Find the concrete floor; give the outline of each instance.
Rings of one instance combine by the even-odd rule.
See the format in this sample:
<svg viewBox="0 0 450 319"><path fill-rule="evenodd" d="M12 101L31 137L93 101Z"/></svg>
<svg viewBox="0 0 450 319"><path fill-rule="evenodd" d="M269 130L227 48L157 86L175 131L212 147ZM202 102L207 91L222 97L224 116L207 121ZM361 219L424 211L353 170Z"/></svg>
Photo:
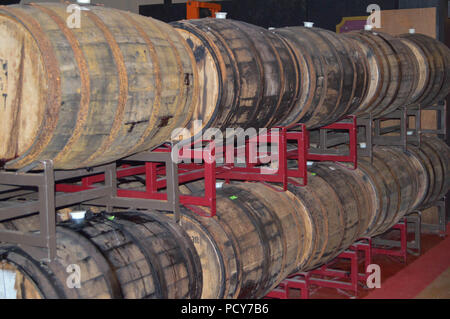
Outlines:
<svg viewBox="0 0 450 319"><path fill-rule="evenodd" d="M450 299L450 268L446 268L448 269L442 273L439 277L434 280L431 284L415 297L417 299Z"/></svg>

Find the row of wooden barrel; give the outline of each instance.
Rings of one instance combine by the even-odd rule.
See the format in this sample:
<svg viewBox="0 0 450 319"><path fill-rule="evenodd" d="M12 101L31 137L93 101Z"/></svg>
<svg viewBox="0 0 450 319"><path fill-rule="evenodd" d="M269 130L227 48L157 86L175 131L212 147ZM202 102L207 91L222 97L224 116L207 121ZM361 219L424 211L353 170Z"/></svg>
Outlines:
<svg viewBox="0 0 450 319"><path fill-rule="evenodd" d="M413 105L428 106L445 97L450 91L450 50L436 40L418 34L395 37L373 32L356 32L343 36L318 28L293 27L271 30L232 20L205 19L176 22L172 26L156 20L122 11L96 6L86 6L81 12L80 29L67 26L67 5L55 3L0 7L0 140L0 165L12 169L20 169L37 160L53 160L56 169L77 169L109 163L133 154L152 149L171 139L188 139L178 128L189 128L187 136L197 135L210 128L263 128L302 122L310 129L330 124L349 114L381 116L401 106Z"/></svg>
<svg viewBox="0 0 450 319"><path fill-rule="evenodd" d="M408 152L396 147L375 147L373 162L362 158L356 171L334 163L318 163L310 170L308 187L298 187L290 184L286 193L279 188L258 183L234 183L219 190L217 201L217 218L202 218L184 209L182 226L192 238L198 238L195 244L202 263L204 284L202 298L262 298L289 275L296 272L312 270L332 260L361 237L371 237L384 233L401 220L407 213L429 206L444 196L450 188L450 148L442 141L434 137L425 138L420 148L411 146ZM188 185L189 192L202 192L202 183Z"/></svg>
<svg viewBox="0 0 450 319"><path fill-rule="evenodd" d="M388 230L409 212L425 207L442 198L450 188L450 148L436 137L426 137L419 148L410 144L408 153L397 147L375 147L373 161L360 158L356 171L334 163L319 163L310 169L308 187L298 187L291 183L285 193L279 186L270 186L260 183L232 183L217 190L217 217L205 218L183 207L180 224L171 223L171 214L153 213L117 213L114 218L106 218L102 215L87 220L81 224L66 223L58 227L58 258L54 263L40 265L17 246L0 246L0 260L19 274L21 295L51 298L262 298L288 276L294 272L314 269L330 261L361 237L378 235ZM2 224L6 229L27 231L34 230L40 221L34 217ZM66 271L72 265L80 265L81 289L70 289L66 282L72 274ZM190 194L204 191L200 181L183 187L183 193Z"/></svg>
<svg viewBox="0 0 450 319"><path fill-rule="evenodd" d="M8 271L15 279L15 285L4 289L14 290L17 297L36 299L140 299L149 298L160 299L164 298L175 299L200 298L202 291L202 271L200 260L191 240L178 224L159 213L136 213L130 212L113 216L98 215L80 224L70 222L57 226L57 260L46 264L34 259L24 250L14 245L0 245L0 270L5 278ZM31 217L3 223L0 227L8 230L29 232L39 229L39 217Z"/></svg>
<svg viewBox="0 0 450 319"><path fill-rule="evenodd" d="M345 35L358 43L361 49L364 62L357 67L367 68L368 80L366 95L353 114L363 116L381 117L390 113L401 107L417 107L426 108L444 100L450 91L450 50L443 43L422 34L405 34L395 37L382 33L361 31L363 32L351 32Z"/></svg>
<svg viewBox="0 0 450 319"><path fill-rule="evenodd" d="M196 58L201 94L194 118L202 120L205 126L224 129L230 127L266 127L304 123L310 129L333 123L350 114L378 117L391 113L400 107L416 106L427 107L445 98L450 91L450 50L440 42L421 34L407 34L397 37L370 31L359 31L341 35L320 28L292 27L268 30L242 22L229 20L202 19L176 22L172 24L190 44Z"/></svg>

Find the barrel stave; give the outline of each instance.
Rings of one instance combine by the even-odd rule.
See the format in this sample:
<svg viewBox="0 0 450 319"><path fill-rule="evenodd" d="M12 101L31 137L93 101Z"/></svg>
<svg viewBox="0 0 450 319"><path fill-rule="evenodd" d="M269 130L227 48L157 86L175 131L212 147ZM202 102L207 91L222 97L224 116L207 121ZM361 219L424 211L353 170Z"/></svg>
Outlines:
<svg viewBox="0 0 450 319"><path fill-rule="evenodd" d="M66 24L66 4L33 4L21 6L3 6L0 10L1 24L6 28L13 28L21 33L16 36L34 40L27 54L23 64L27 67L29 56L36 61L37 74L31 79L28 70L23 69L21 81L9 81L11 89L24 87L22 94L8 95L7 100L8 105L28 94L37 99L31 105L34 109L28 114L28 106L20 102L15 113L2 109L5 129L0 132L8 143L1 150L0 157L9 169L18 169L38 160L53 160L56 169L75 169L105 164L133 154L153 148L167 141L175 128L184 127L190 119L197 96L198 87L194 56L183 39L168 25L158 21L122 11L93 6L81 11L81 28L69 28ZM11 121L21 124L14 129L7 125ZM29 114L37 115L35 119L30 119ZM16 42L17 50L21 45Z"/></svg>
<svg viewBox="0 0 450 319"><path fill-rule="evenodd" d="M3 259L19 264L21 268L36 284L43 298L75 299L98 298L128 299L169 298L195 299L200 297L202 288L202 275L200 261L190 239L178 226L168 219L153 213L129 213L118 214L112 221L101 215L85 220L81 224L70 222L60 224L57 228L57 259L50 263L39 263L19 248L5 246L1 246ZM34 216L0 224L0 228L29 232L39 228L39 217ZM71 265L79 265L81 278L81 289L70 289L65 282L68 277L67 268ZM17 256L22 256L19 263Z"/></svg>

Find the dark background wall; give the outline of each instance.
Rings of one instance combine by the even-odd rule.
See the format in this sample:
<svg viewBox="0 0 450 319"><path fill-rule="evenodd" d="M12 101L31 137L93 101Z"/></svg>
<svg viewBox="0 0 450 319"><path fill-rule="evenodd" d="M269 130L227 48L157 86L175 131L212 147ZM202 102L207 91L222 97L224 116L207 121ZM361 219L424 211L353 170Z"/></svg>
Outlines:
<svg viewBox="0 0 450 319"><path fill-rule="evenodd" d="M1 0L0 3L2 5L18 4L21 1L19 0Z"/></svg>
<svg viewBox="0 0 450 319"><path fill-rule="evenodd" d="M299 25L306 21L310 21L315 22L315 25L326 29L335 30L335 26L341 21L342 17L349 16L364 16L369 14L366 11L369 4L376 3L384 10L399 8L399 0L317 0L230 0L216 2L222 5L223 11L228 12L229 18L243 21L264 27L282 27L286 26ZM174 3L170 0L165 0L165 4L155 5L147 5L139 7L142 15L150 16L168 22L186 18L186 3Z"/></svg>
<svg viewBox="0 0 450 319"><path fill-rule="evenodd" d="M438 11L440 18L438 20L439 37L443 42L445 38L444 30L447 19L448 0L328 0L229 0L227 1L217 1L223 6L223 11L228 12L229 18L243 21L264 27L280 27L296 25L300 25L305 21L310 21L314 22L316 26L335 31L336 25L340 23L342 17L353 16L368 16L367 9L368 5L375 3L379 5L382 10L386 10L410 8L438 7ZM145 5L140 7L140 12L142 15L151 16L157 19L168 22L184 19L186 16L186 3L172 3L172 0L164 0L164 4L156 5Z"/></svg>
<svg viewBox="0 0 450 319"><path fill-rule="evenodd" d="M398 0L361 0L357 1L351 0L329 1L321 0L316 1L310 0L309 11L308 15L309 15L316 26L335 31L336 29L336 25L340 23L343 17L354 16L368 16L367 7L371 4L376 4L380 6L381 10L386 10L399 9Z"/></svg>
<svg viewBox="0 0 450 319"><path fill-rule="evenodd" d="M290 25L298 25L307 19L308 7L310 1L305 0L232 0L230 1L218 1L214 2L222 5L222 11L228 12L228 17L232 19L239 20L265 27L278 27ZM165 0L165 4L161 5L147 5L139 7L142 15L150 16L167 22L179 20L186 18L186 3L172 4L170 0Z"/></svg>
<svg viewBox="0 0 450 319"><path fill-rule="evenodd" d="M445 30L445 25L447 21L448 0L228 0L224 1L215 1L223 6L223 10L229 13L229 18L244 21L264 27L280 27L296 25L300 25L305 21L310 21L314 22L316 26L335 31L335 27L341 21L342 17L351 16L365 16L369 14L366 11L368 5L374 3L378 4L382 10L398 9L405 8L438 7L441 18L438 23L439 25L439 30ZM140 6L140 14L150 16L163 21L168 22L184 19L186 16L186 3L172 3L172 0L160 0L165 4L145 5ZM0 0L0 4L10 4L19 3L19 0ZM445 40L445 35L443 31L440 35L441 40ZM206 12L203 12L203 16L206 16Z"/></svg>

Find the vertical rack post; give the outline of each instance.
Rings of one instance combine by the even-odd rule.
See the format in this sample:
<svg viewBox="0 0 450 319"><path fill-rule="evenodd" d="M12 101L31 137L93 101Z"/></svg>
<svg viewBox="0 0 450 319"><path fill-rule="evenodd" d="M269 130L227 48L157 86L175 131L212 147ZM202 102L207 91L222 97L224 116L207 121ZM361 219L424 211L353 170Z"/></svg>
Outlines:
<svg viewBox="0 0 450 319"><path fill-rule="evenodd" d="M44 167L43 182L39 187L39 200L41 207L40 221L42 236L45 238L48 256L48 261L53 261L56 257L56 221L55 190L55 179L52 161L43 161L42 163Z"/></svg>

